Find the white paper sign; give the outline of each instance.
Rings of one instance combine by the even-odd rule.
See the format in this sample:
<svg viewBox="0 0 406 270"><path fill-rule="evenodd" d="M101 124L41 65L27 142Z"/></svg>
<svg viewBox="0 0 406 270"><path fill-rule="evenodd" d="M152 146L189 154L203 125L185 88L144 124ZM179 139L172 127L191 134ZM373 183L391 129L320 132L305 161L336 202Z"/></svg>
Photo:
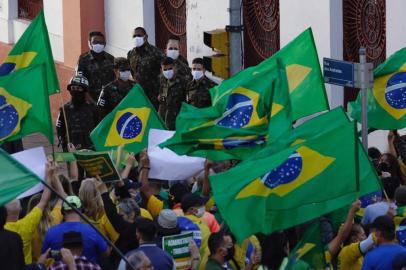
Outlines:
<svg viewBox="0 0 406 270"><path fill-rule="evenodd" d="M149 133L148 149L148 153L151 168L149 174L149 178L164 180L185 180L201 172L204 168L205 159L198 157L180 156L166 148L160 149L159 144L165 141L173 136L175 132L163 130L151 129Z"/></svg>
<svg viewBox="0 0 406 270"><path fill-rule="evenodd" d="M44 149L43 147L34 148L16 153L11 155L14 158L42 179L45 180L45 165L47 161ZM19 199L27 197L37 193L43 190L43 186L41 182L30 189L26 191L16 198Z"/></svg>

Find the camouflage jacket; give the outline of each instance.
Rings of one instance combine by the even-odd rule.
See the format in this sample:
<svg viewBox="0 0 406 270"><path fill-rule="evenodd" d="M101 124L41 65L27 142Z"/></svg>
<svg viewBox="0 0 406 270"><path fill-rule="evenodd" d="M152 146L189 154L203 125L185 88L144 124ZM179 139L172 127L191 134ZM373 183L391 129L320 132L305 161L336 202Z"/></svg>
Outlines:
<svg viewBox="0 0 406 270"><path fill-rule="evenodd" d="M216 86L217 84L205 76L200 80L199 81L193 80L188 84L187 89L187 102L192 105L199 108L208 107L212 106L211 105L211 97L209 91L212 87Z"/></svg>
<svg viewBox="0 0 406 270"><path fill-rule="evenodd" d="M174 80L168 80L161 75L161 85L159 94L161 99L160 98L159 114L166 124L167 128L171 130L175 129L176 118L180 110L182 102L186 101L186 89L188 81L184 77L180 76L176 76Z"/></svg>
<svg viewBox="0 0 406 270"><path fill-rule="evenodd" d="M159 77L161 66L161 62L164 58L164 54L161 50L150 44L147 41L142 47L138 48L134 48L128 52L127 57L130 63L132 73L134 80L141 85L149 99L153 103L156 108L158 107L158 102L157 98L160 84Z"/></svg>
<svg viewBox="0 0 406 270"><path fill-rule="evenodd" d="M95 58L92 52L90 51L82 54L79 58L76 72L84 76L88 79L89 83L89 93L94 102L96 103L103 86L115 80L114 65L114 57L106 52L103 52L103 57L100 59Z"/></svg>
<svg viewBox="0 0 406 270"><path fill-rule="evenodd" d="M73 103L69 102L64 105L64 107L66 116L70 142L74 144L77 149L91 149L93 146L89 136L91 132L96 126L98 122L98 115L97 110L95 105L88 103L86 103L80 106L75 106ZM63 113L62 108L60 108L56 123L56 130L60 145L61 144L64 151L67 151L67 146L68 140L66 132L65 118Z"/></svg>
<svg viewBox="0 0 406 270"><path fill-rule="evenodd" d="M128 93L133 87L135 84L135 82L130 80L125 84L121 84L116 80L107 85L103 88L101 92L98 100L97 105L101 110L102 112L102 116L104 116L111 112L122 100Z"/></svg>

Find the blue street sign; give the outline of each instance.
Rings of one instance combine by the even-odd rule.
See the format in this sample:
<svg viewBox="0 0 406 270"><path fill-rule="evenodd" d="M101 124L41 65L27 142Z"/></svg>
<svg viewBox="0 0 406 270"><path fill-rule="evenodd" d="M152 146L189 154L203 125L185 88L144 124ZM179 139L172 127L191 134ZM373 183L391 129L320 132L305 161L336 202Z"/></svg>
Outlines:
<svg viewBox="0 0 406 270"><path fill-rule="evenodd" d="M356 81L355 83L356 78L354 70L354 63L345 61L335 60L336 59L323 58L323 67L324 79L326 83L332 84L349 87L353 87L356 86Z"/></svg>

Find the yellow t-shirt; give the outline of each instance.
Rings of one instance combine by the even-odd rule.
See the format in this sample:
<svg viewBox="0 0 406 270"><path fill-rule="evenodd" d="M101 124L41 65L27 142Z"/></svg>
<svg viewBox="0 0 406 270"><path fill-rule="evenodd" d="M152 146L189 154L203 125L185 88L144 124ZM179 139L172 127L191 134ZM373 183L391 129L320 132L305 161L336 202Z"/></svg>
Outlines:
<svg viewBox="0 0 406 270"><path fill-rule="evenodd" d="M23 248L25 259L25 263L28 264L32 263L32 239L43 213L42 209L36 207L23 218L15 222L7 222L4 227L6 229L18 233L22 239L23 243Z"/></svg>
<svg viewBox="0 0 406 270"><path fill-rule="evenodd" d="M149 211L143 208L140 208L140 213L141 217L146 218L152 220L153 220L152 216Z"/></svg>
<svg viewBox="0 0 406 270"><path fill-rule="evenodd" d="M152 194L148 200L147 205L147 209L152 216L154 218L158 216L160 212L163 208L164 203L155 196L153 195Z"/></svg>
<svg viewBox="0 0 406 270"><path fill-rule="evenodd" d="M340 269L345 270L360 270L362 266L363 260L363 256L360 250L359 246L359 242L357 242L346 246L342 248L338 256L338 265L337 269L340 270Z"/></svg>
<svg viewBox="0 0 406 270"><path fill-rule="evenodd" d="M192 221L194 223L199 227L201 234L201 245L199 249L200 257L201 258L200 263L198 269L200 270L204 270L206 266L207 261L209 254L208 243L208 239L211 233L205 221L193 215L185 215L185 217Z"/></svg>

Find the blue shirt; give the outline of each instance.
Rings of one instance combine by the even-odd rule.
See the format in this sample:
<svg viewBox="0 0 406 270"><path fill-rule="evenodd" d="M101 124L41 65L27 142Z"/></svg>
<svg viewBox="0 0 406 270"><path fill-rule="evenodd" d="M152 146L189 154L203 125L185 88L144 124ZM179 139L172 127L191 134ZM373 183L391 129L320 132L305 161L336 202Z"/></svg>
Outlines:
<svg viewBox="0 0 406 270"><path fill-rule="evenodd" d="M63 237L64 233L71 232L80 232L82 236L83 248L83 255L89 260L93 262L97 262L98 256L108 250L108 245L100 235L90 225L79 222L64 222L60 224L49 228L48 232L46 233L41 252L43 254L49 247L52 250L60 250L63 246Z"/></svg>
<svg viewBox="0 0 406 270"><path fill-rule="evenodd" d="M154 269L161 270L172 270L176 269L174 262L171 256L166 252L160 248L155 244L151 243L152 244L142 244L136 249L127 253L126 255L127 259L133 253L137 251L142 251L148 257L152 264L154 268ZM122 259L121 261L118 270L125 270L126 263Z"/></svg>
<svg viewBox="0 0 406 270"><path fill-rule="evenodd" d="M399 245L392 243L394 244L384 244L379 246L371 251L367 253L363 261L362 270L385 270L392 269L393 260L397 255L402 254L406 254L406 248L404 248Z"/></svg>

